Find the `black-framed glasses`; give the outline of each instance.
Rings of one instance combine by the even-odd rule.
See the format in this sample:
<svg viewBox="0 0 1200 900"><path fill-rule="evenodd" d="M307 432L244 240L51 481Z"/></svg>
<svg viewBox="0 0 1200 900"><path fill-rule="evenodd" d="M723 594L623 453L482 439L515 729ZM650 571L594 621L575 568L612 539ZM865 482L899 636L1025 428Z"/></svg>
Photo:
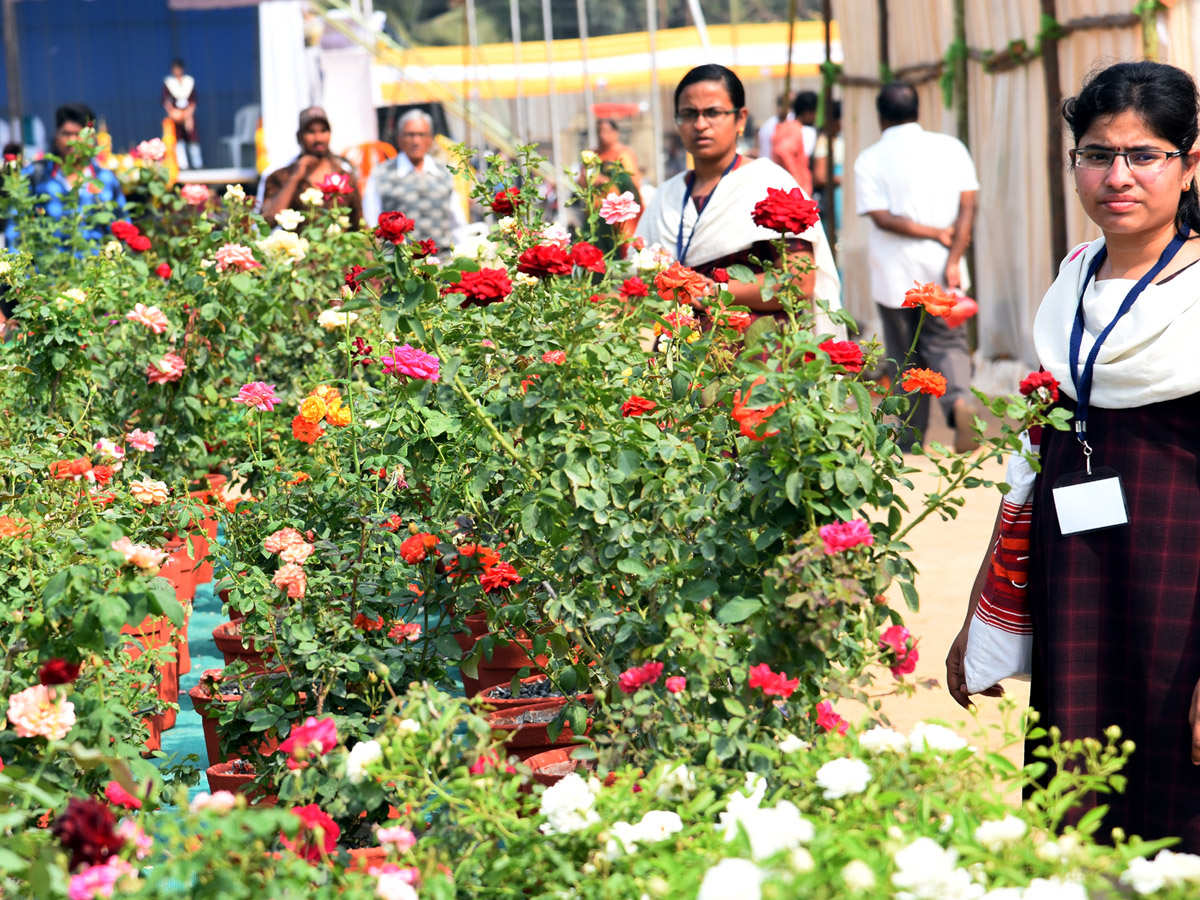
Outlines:
<svg viewBox="0 0 1200 900"><path fill-rule="evenodd" d="M1097 148L1073 148L1069 152L1072 163L1077 168L1088 170L1107 170L1117 157L1124 157L1128 169L1146 172L1160 171L1170 158L1184 156L1183 150L1170 151L1151 149L1138 149L1126 151L1119 151Z"/></svg>
<svg viewBox="0 0 1200 900"><path fill-rule="evenodd" d="M431 132L425 131L421 132L400 132L400 139L423 138L431 136Z"/></svg>
<svg viewBox="0 0 1200 900"><path fill-rule="evenodd" d="M678 111L675 116L675 120L678 125L695 125L701 117L710 122L716 122L725 116L735 115L741 108L723 109L714 107L701 110L689 108Z"/></svg>

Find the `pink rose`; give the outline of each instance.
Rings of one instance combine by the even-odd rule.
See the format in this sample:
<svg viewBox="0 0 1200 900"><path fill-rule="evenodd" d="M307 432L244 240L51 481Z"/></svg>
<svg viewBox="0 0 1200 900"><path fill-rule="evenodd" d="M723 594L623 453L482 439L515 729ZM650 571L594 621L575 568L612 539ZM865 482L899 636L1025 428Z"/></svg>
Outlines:
<svg viewBox="0 0 1200 900"><path fill-rule="evenodd" d="M834 711L831 701L823 701L817 705L817 725L827 732L836 731L840 734L845 734L849 724Z"/></svg>
<svg viewBox="0 0 1200 900"><path fill-rule="evenodd" d="M139 429L135 429L126 436L127 443L136 450L143 452L151 452L157 447L157 440L155 432L152 431L146 432Z"/></svg>
<svg viewBox="0 0 1200 900"><path fill-rule="evenodd" d="M384 367L383 373L402 375L415 379L435 382L439 380L440 363L439 359L418 349L407 344L394 348L392 355L380 357Z"/></svg>
<svg viewBox="0 0 1200 900"><path fill-rule="evenodd" d="M666 679L665 686L668 692L673 693L680 693L686 689L686 678L682 676L673 676Z"/></svg>
<svg viewBox="0 0 1200 900"><path fill-rule="evenodd" d="M123 554L126 563L131 564L144 571L157 570L163 563L167 555L165 551L155 549L149 546L133 544L129 537L125 536L111 543L112 549Z"/></svg>
<svg viewBox="0 0 1200 900"><path fill-rule="evenodd" d="M607 224L612 225L636 219L641 209L632 192L628 191L620 194L611 193L604 198L599 211L600 216Z"/></svg>
<svg viewBox="0 0 1200 900"><path fill-rule="evenodd" d="M68 900L91 900L112 897L118 880L127 875L135 875L135 870L131 864L118 858L112 858L102 864L92 865L71 877L68 887Z"/></svg>
<svg viewBox="0 0 1200 900"><path fill-rule="evenodd" d="M879 643L881 650L891 650L895 655L897 663L889 668L895 678L914 672L919 656L916 647L916 643L908 629L900 625L892 625L881 634Z"/></svg>
<svg viewBox="0 0 1200 900"><path fill-rule="evenodd" d="M18 737L44 737L54 740L63 740L75 723L74 706L70 701L57 701L54 688L39 684L12 695L9 699L7 718L15 726Z"/></svg>
<svg viewBox="0 0 1200 900"><path fill-rule="evenodd" d="M237 801L236 795L230 791L220 790L210 795L206 792L199 792L189 805L190 811L194 813L204 810L210 810L220 813L227 812L235 808Z"/></svg>
<svg viewBox="0 0 1200 900"><path fill-rule="evenodd" d="M861 519L855 519L848 522L840 522L824 526L819 529L819 534L824 542L824 551L828 556L848 550L858 545L869 546L873 544L873 536L867 523Z"/></svg>
<svg viewBox="0 0 1200 900"><path fill-rule="evenodd" d="M307 585L307 578L301 566L295 563L287 563L276 572L272 580L273 584L278 587L285 588L289 598L299 599L304 597Z"/></svg>
<svg viewBox="0 0 1200 900"><path fill-rule="evenodd" d="M137 322L149 328L153 333L158 334L164 333L169 327L170 323L166 316L155 306L147 306L139 302L135 304L134 309L126 314L125 318L132 321Z"/></svg>
<svg viewBox="0 0 1200 900"><path fill-rule="evenodd" d="M99 455L117 461L122 460L125 456L125 450L113 440L105 438L101 438L96 441L94 448Z"/></svg>
<svg viewBox="0 0 1200 900"><path fill-rule="evenodd" d="M148 364L147 371L147 377L150 384L162 384L179 381L186 368L184 360L175 353L167 352L159 361Z"/></svg>
<svg viewBox="0 0 1200 900"><path fill-rule="evenodd" d="M335 721L330 717L319 720L315 717L309 716L303 725L293 727L288 737L279 746L279 751L289 755L288 767L292 769L303 768L308 757L324 755L337 746L338 739Z"/></svg>
<svg viewBox="0 0 1200 900"><path fill-rule="evenodd" d="M107 800L115 805L130 809L141 809L142 805L142 800L130 793L116 781L109 781L106 786L104 793Z"/></svg>
<svg viewBox="0 0 1200 900"><path fill-rule="evenodd" d="M241 244L226 243L216 251L216 271L222 272L229 268L233 268L239 271L244 271L262 266L260 262L256 261L250 248Z"/></svg>
<svg viewBox="0 0 1200 900"><path fill-rule="evenodd" d="M377 833L377 838L381 845L386 844L392 844L401 851L409 849L415 845L416 838L412 831L402 825L389 828L380 828Z"/></svg>
<svg viewBox="0 0 1200 900"><path fill-rule="evenodd" d="M164 159L166 155L166 147L163 141L158 138L154 138L140 142L137 146L133 155L138 158L154 162L158 162Z"/></svg>
<svg viewBox="0 0 1200 900"><path fill-rule="evenodd" d="M262 382L252 382L242 386L237 397L232 400L236 403L243 404L261 411L273 411L275 404L281 402L281 398L275 395L275 385Z"/></svg>
<svg viewBox="0 0 1200 900"><path fill-rule="evenodd" d="M209 188L205 185L201 184L187 184L182 187L180 191L180 195L185 202L192 206L198 207L206 205L210 196Z"/></svg>

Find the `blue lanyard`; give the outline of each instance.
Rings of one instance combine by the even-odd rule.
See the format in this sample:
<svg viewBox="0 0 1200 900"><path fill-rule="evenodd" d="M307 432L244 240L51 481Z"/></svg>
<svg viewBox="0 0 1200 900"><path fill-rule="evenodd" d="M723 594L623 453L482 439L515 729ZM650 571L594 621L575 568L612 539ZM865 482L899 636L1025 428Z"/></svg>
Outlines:
<svg viewBox="0 0 1200 900"><path fill-rule="evenodd" d="M1091 263L1082 287L1072 329L1069 350L1070 371L1077 398L1075 421L1076 438L1084 448L1090 470L1090 457L1092 450L1087 440L1087 423L1094 368L1100 348L1116 325L1129 311L1144 290L1175 256L1182 247L1190 230L1185 226L1164 249L1155 265L1131 288L1111 322L1098 334L1081 371L1079 365L1082 340L1085 329L1084 310L1084 296L1088 285L1097 272L1107 255L1106 247L1101 248Z"/></svg>
<svg viewBox="0 0 1200 900"><path fill-rule="evenodd" d="M734 169L740 160L740 154L735 154L734 158L719 178L717 183L709 194L704 206L698 209L697 216L685 245L683 241L684 217L688 204L691 200L693 187L695 180L695 174L693 171L687 181L687 186L681 210L681 219L676 244L676 259L680 264L684 264L686 256L697 228L700 216L707 207L724 177Z"/></svg>

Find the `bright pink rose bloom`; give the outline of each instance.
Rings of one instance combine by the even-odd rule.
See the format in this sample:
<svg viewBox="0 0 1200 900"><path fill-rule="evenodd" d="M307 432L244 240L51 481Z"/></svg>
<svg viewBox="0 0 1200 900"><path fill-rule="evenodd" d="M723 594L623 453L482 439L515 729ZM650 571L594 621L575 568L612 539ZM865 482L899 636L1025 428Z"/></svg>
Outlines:
<svg viewBox="0 0 1200 900"><path fill-rule="evenodd" d="M440 362L438 358L407 344L394 348L392 356L381 356L384 366L383 373L402 375L415 379L435 382L439 380Z"/></svg>
<svg viewBox="0 0 1200 900"><path fill-rule="evenodd" d="M823 701L817 705L817 725L827 732L836 731L840 734L845 734L849 724L834 711L830 701Z"/></svg>
<svg viewBox="0 0 1200 900"><path fill-rule="evenodd" d="M146 858L153 846L153 839L131 818L127 818L121 820L113 831L117 837L121 838L135 849L136 858L140 860Z"/></svg>
<svg viewBox="0 0 1200 900"><path fill-rule="evenodd" d="M261 381L244 384L240 389L238 395L232 402L243 404L261 411L273 411L275 404L281 402L281 398L275 394L275 384L267 384Z"/></svg>
<svg viewBox="0 0 1200 900"><path fill-rule="evenodd" d="M288 597L294 599L304 598L307 585L307 578L301 566L295 563L287 563L278 570L273 577L272 582L277 587L286 588Z"/></svg>
<svg viewBox="0 0 1200 900"><path fill-rule="evenodd" d="M343 173L329 173L318 187L326 196L349 195L353 189L350 183L349 177Z"/></svg>
<svg viewBox="0 0 1200 900"><path fill-rule="evenodd" d="M673 694L683 692L686 688L686 678L682 676L673 676L666 679L665 684L667 691Z"/></svg>
<svg viewBox="0 0 1200 900"><path fill-rule="evenodd" d="M7 718L15 726L18 737L44 737L54 740L63 740L75 723L74 705L70 702L57 700L54 688L39 684L12 695L9 699Z"/></svg>
<svg viewBox="0 0 1200 900"><path fill-rule="evenodd" d="M162 384L179 381L186 368L183 358L172 352L168 352L159 360L150 362L147 367L147 376L149 384Z"/></svg>
<svg viewBox="0 0 1200 900"><path fill-rule="evenodd" d="M315 717L309 716L303 724L292 728L288 737L279 746L279 751L289 755L288 767L292 769L302 768L306 766L305 760L311 756L323 756L337 746L338 736L334 719L330 717L319 720Z"/></svg>
<svg viewBox="0 0 1200 900"><path fill-rule="evenodd" d="M409 849L415 845L416 837L410 829L402 826L396 826L389 828L380 828L377 833L377 838L381 845L386 844L391 844L401 851Z"/></svg>
<svg viewBox="0 0 1200 900"><path fill-rule="evenodd" d="M618 686L623 693L630 694L634 693L640 688L655 683L662 673L664 666L662 662L650 662L640 666L630 668L621 674L618 681Z"/></svg>
<svg viewBox="0 0 1200 900"><path fill-rule="evenodd" d="M260 262L256 261L250 248L241 244L226 243L216 251L216 271L221 272L231 268L240 271L244 271L262 266Z"/></svg>
<svg viewBox="0 0 1200 900"><path fill-rule="evenodd" d="M130 793L116 781L109 781L104 789L105 797L113 804L129 809L142 809L142 800Z"/></svg>
<svg viewBox="0 0 1200 900"><path fill-rule="evenodd" d="M125 436L128 444L136 450L143 452L151 452L157 447L157 438L155 432L151 431L147 432L139 429L135 429Z"/></svg>
<svg viewBox="0 0 1200 900"><path fill-rule="evenodd" d="M102 864L92 865L71 877L68 887L68 900L91 900L112 897L118 880L127 875L136 874L132 864L118 858L113 858Z"/></svg>
<svg viewBox="0 0 1200 900"><path fill-rule="evenodd" d="M158 162L164 159L167 151L166 146L162 140L158 138L154 138L140 142L137 146L133 155L138 158L154 162Z"/></svg>
<svg viewBox="0 0 1200 900"><path fill-rule="evenodd" d="M134 309L126 314L125 318L139 323L149 328L153 333L158 334L164 333L169 327L170 323L166 316L155 306L147 306L139 302L135 304Z"/></svg>
<svg viewBox="0 0 1200 900"><path fill-rule="evenodd" d="M203 206L208 202L210 195L209 189L206 185L200 184L186 184L180 190L180 194L182 198L187 204L198 207Z"/></svg>
<svg viewBox="0 0 1200 900"><path fill-rule="evenodd" d="M546 351L542 356L542 361L550 364L559 365L563 365L566 360L566 355L564 351L558 350L554 351Z"/></svg>
<svg viewBox="0 0 1200 900"><path fill-rule="evenodd" d="M900 625L892 625L880 635L880 649L885 650L890 649L895 655L897 664L889 668L894 677L899 678L914 671L919 655L916 646L916 642L907 628Z"/></svg>
<svg viewBox="0 0 1200 900"><path fill-rule="evenodd" d="M855 519L848 522L840 522L824 526L819 529L819 534L824 542L824 552L829 556L852 548L859 545L871 546L874 540L868 523L861 519Z"/></svg>
<svg viewBox="0 0 1200 900"><path fill-rule="evenodd" d="M768 664L765 663L749 668L748 687L761 689L764 694L778 696L786 698L791 695L799 684L799 678L788 679L785 673L775 673L770 669Z"/></svg>
<svg viewBox="0 0 1200 900"><path fill-rule="evenodd" d="M600 216L607 224L612 225L636 219L641 209L632 192L627 191L620 194L611 193L605 197L601 204L599 212Z"/></svg>
<svg viewBox="0 0 1200 900"><path fill-rule="evenodd" d="M290 850L310 862L316 862L323 854L327 855L335 851L340 832L340 828L332 818L315 804L294 808L290 811L301 820L301 826L294 839L281 834L280 841Z"/></svg>

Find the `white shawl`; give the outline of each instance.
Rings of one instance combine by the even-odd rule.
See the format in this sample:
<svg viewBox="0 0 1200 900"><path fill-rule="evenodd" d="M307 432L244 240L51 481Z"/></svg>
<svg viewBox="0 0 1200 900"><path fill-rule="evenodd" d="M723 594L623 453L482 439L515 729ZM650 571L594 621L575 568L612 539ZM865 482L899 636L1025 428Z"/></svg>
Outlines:
<svg viewBox="0 0 1200 900"><path fill-rule="evenodd" d="M194 77L186 74L179 78L172 75L164 76L164 84L171 95L176 101L176 105L185 108L190 100L194 87Z"/></svg>
<svg viewBox="0 0 1200 900"><path fill-rule="evenodd" d="M682 219L684 245L692 238L686 253L686 265L700 265L741 251L758 241L769 241L779 237L778 232L755 225L752 216L754 205L766 198L767 187L786 190L798 187L787 170L766 159L758 159L736 169L721 179L700 216L691 202L684 206L687 172L680 173L663 184L656 192L638 225L637 232L648 244L657 243L674 255ZM831 310L841 308L839 276L822 226L819 222L801 234L788 236L803 239L813 246L816 267L814 295L827 303ZM844 337L844 329L823 321L818 326L819 331Z"/></svg>
<svg viewBox="0 0 1200 900"><path fill-rule="evenodd" d="M1113 409L1134 408L1187 396L1200 391L1200 366L1196 365L1196 337L1200 332L1200 264L1182 271L1164 284L1149 284L1128 313L1119 322L1102 345L1095 365L1090 402L1097 407ZM1083 282L1091 263L1104 244L1103 237L1071 252L1038 309L1033 330L1035 348L1041 365L1058 380L1062 392L1077 400L1070 372L1069 353L1070 336ZM1084 296L1085 329L1080 356L1084 361L1100 332L1110 323L1135 281L1126 279L1106 279L1097 284L1093 278Z"/></svg>

